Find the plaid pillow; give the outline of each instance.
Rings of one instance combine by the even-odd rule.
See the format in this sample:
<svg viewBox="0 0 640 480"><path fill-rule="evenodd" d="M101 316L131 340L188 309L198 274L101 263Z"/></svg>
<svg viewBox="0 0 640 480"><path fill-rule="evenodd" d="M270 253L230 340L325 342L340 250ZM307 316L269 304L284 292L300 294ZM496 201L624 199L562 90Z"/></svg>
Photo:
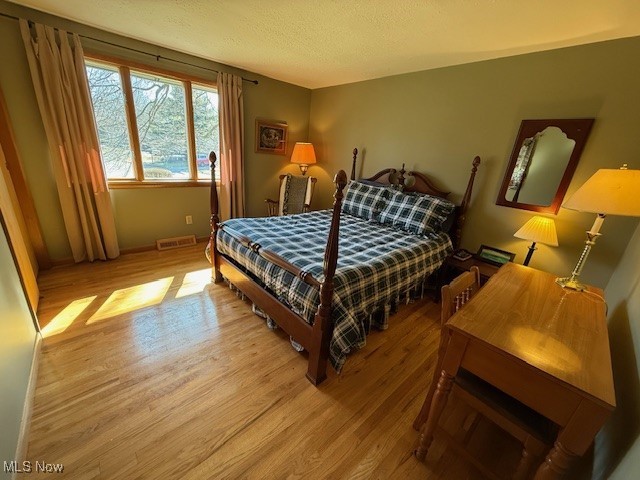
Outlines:
<svg viewBox="0 0 640 480"><path fill-rule="evenodd" d="M410 195L399 192L390 192L388 201L385 207L379 216L379 222L386 224L411 232L421 235L423 234L434 233L441 231L443 223L456 207L453 203L444 199L428 195Z"/></svg>
<svg viewBox="0 0 640 480"><path fill-rule="evenodd" d="M342 204L342 212L356 216L364 219L378 221L379 214L385 206L385 201L389 192L385 187L369 185L356 181L351 181L348 185L348 189Z"/></svg>
<svg viewBox="0 0 640 480"><path fill-rule="evenodd" d="M396 184L385 184L383 185L378 182L365 179L359 179L358 182L367 185L374 186L379 188L384 187L384 188L398 191L402 191L404 187L404 185L398 183Z"/></svg>

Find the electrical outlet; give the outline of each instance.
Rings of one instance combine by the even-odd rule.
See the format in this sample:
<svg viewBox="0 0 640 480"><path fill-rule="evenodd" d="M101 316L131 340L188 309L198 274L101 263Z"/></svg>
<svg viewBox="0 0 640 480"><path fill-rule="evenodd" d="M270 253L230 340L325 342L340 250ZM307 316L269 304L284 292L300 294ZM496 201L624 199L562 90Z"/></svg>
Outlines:
<svg viewBox="0 0 640 480"><path fill-rule="evenodd" d="M186 224L191 225L193 223L192 216L193 215L186 215L185 219L186 223Z"/></svg>

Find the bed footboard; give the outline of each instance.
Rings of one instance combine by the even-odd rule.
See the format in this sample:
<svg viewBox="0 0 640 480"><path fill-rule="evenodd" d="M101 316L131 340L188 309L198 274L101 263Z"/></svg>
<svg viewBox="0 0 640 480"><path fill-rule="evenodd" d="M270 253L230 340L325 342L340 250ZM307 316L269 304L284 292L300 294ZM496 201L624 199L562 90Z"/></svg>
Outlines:
<svg viewBox="0 0 640 480"><path fill-rule="evenodd" d="M265 290L231 262L217 251L217 233L220 228L219 202L215 179L215 164L217 157L212 151L209 155L212 182L210 194L210 216L211 234L209 245L212 268L212 280L216 283L223 281L223 274L256 305L277 321L280 327L299 342L308 351L309 357L306 377L316 386L325 379L329 354L329 346L333 329L331 317L333 290L333 283L338 257L338 243L340 216L344 189L347 183L347 174L340 169L333 180L336 185L331 223L325 251L323 268L324 280L319 286L320 303L312 326ZM300 270L271 252L258 252L295 275L300 275ZM319 284L312 278L303 278L308 284Z"/></svg>

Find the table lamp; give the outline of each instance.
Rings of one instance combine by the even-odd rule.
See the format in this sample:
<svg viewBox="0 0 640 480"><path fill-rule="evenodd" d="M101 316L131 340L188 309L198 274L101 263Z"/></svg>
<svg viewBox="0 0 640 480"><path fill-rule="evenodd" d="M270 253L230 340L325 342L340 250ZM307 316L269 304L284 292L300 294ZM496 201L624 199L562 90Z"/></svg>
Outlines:
<svg viewBox="0 0 640 480"><path fill-rule="evenodd" d="M579 188L562 206L566 208L583 212L596 213L597 215L591 230L586 232L587 236L584 249L571 275L572 276L556 279L556 283L565 288L582 291L586 288L578 279L591 249L600 235L599 231L606 215L640 216L640 170L630 170L625 163L620 169L600 169Z"/></svg>
<svg viewBox="0 0 640 480"><path fill-rule="evenodd" d="M300 142L296 142L292 154L291 159L291 163L298 164L303 176L306 175L309 165L316 163L316 158L314 148L311 143Z"/></svg>
<svg viewBox="0 0 640 480"><path fill-rule="evenodd" d="M536 249L536 243L541 243L552 246L558 246L558 241L554 219L540 216L534 216L527 221L514 235L514 237L532 241L532 243L528 248L529 250L525 259L523 265L527 266L529 263L533 254Z"/></svg>

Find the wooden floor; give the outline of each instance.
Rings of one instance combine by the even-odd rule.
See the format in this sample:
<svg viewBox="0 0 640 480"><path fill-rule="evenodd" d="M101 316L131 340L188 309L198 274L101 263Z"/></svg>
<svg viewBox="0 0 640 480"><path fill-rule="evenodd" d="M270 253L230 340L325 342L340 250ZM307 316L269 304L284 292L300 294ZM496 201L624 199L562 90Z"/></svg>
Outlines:
<svg viewBox="0 0 640 480"><path fill-rule="evenodd" d="M273 332L227 286L212 284L202 245L178 250L130 254L110 262L61 267L42 273L39 318L45 334L29 441L28 460L64 464L64 474L55 478L163 478L197 479L206 478L384 478L475 479L480 475L437 438L424 464L411 455L418 434L411 427L426 392L437 347L439 306L428 300L408 305L391 319L388 331L371 333L366 347L350 356L340 376L331 371L328 379L317 389L305 379L306 358L293 350L282 331ZM505 436L493 431L492 442L479 437L478 446L499 467L509 468L518 452ZM453 434L463 434L468 425L468 412L454 406L447 418ZM23 478L39 478L33 473ZM515 451L513 459L506 452Z"/></svg>

